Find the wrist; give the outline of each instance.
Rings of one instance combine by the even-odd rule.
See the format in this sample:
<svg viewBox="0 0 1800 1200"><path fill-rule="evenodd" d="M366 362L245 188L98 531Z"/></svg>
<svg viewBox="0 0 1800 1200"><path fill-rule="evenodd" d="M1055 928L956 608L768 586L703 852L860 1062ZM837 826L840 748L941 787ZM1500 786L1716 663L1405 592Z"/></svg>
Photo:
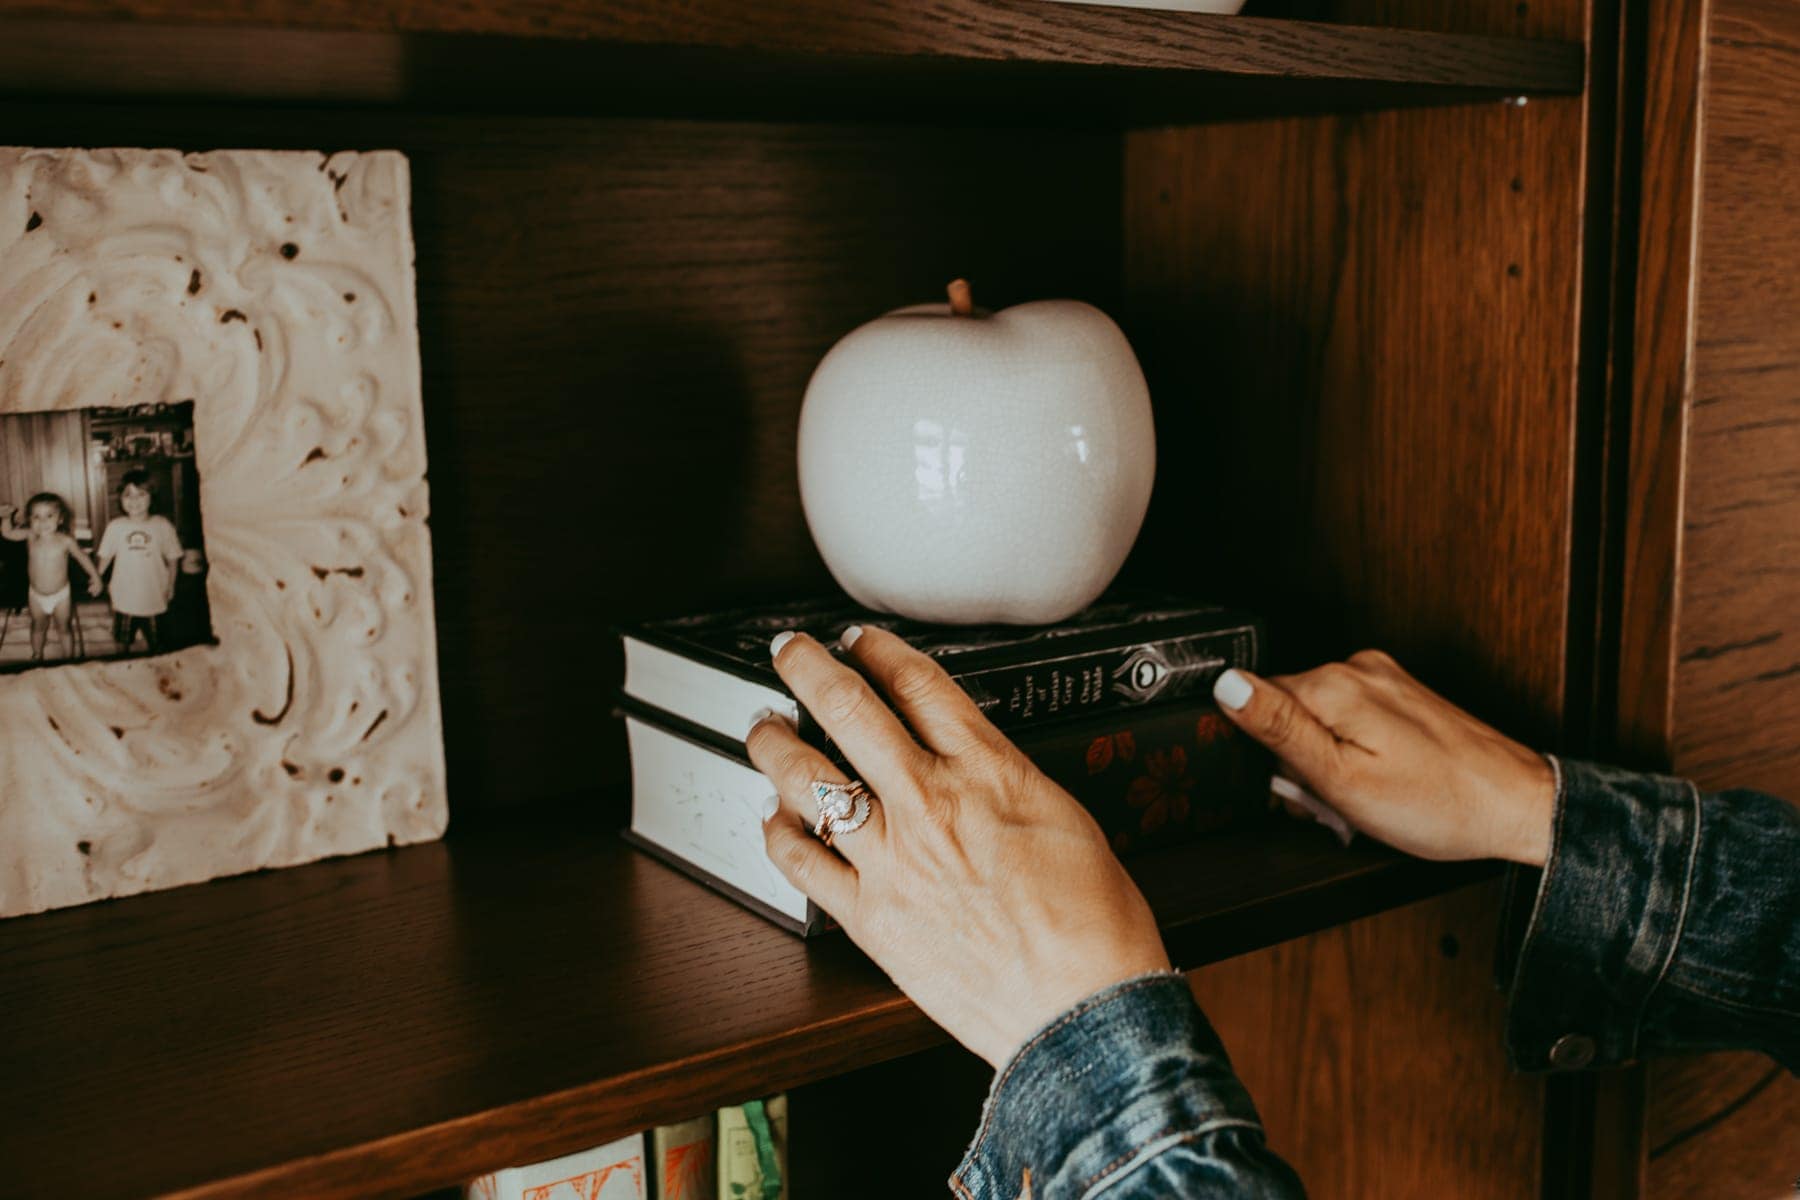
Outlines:
<svg viewBox="0 0 1800 1200"><path fill-rule="evenodd" d="M1556 803L1560 780L1559 766L1553 758L1526 750L1530 761L1516 787L1511 790L1509 828L1497 857L1523 865L1541 868L1546 865L1553 833Z"/></svg>

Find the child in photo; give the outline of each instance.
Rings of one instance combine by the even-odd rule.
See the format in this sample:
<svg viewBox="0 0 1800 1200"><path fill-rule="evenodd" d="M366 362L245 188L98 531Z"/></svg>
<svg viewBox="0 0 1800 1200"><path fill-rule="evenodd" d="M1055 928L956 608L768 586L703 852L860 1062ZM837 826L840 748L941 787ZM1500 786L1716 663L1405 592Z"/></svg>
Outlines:
<svg viewBox="0 0 1800 1200"><path fill-rule="evenodd" d="M17 525L18 511L14 510L8 523L0 527L0 535L11 541L28 541L27 602L29 610L33 661L43 661L48 632L52 624L58 628L63 656L74 657L73 624L74 603L68 564L72 557L87 574L90 595L98 596L102 593L101 570L69 532L71 516L68 504L57 494L46 492L32 496L25 506L25 525Z"/></svg>
<svg viewBox="0 0 1800 1200"><path fill-rule="evenodd" d="M109 588L114 617L114 633L120 653L130 653L139 630L143 631L149 652L157 652L162 646L158 619L166 612L175 589L176 567L183 553L175 527L166 517L151 514L153 491L148 472L133 469L122 477L119 497L124 516L114 518L106 525L99 548L99 567L102 574L111 566Z"/></svg>

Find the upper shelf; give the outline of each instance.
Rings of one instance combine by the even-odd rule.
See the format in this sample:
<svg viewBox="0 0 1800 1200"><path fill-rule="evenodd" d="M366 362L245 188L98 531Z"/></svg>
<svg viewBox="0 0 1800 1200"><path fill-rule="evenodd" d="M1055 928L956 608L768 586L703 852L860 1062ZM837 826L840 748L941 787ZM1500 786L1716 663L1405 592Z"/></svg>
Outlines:
<svg viewBox="0 0 1800 1200"><path fill-rule="evenodd" d="M541 1160L658 1123L872 1064L944 1039L841 934L804 943L628 848L589 814L561 809L493 830L461 828L445 841L0 922L0 1149L8 1194L409 1196L514 1162ZM1367 844L1346 850L1316 827L1284 823L1133 861L1178 963L1189 968L1473 881L1493 868L1420 863Z"/></svg>
<svg viewBox="0 0 1800 1200"><path fill-rule="evenodd" d="M211 98L686 116L830 117L857 116L1146 123L1445 102L1495 96L1578 92L1584 83L1580 44L1016 0L794 0L762 3L716 0L670 5L651 0L482 0L454 6L391 0L68 0L0 0L0 95Z"/></svg>

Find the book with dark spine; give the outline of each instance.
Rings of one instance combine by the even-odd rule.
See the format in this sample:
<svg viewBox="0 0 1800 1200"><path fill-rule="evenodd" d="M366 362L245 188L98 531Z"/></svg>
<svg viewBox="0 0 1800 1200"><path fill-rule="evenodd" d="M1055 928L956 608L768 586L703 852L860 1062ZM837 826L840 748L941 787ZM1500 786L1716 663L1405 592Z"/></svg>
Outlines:
<svg viewBox="0 0 1800 1200"><path fill-rule="evenodd" d="M1214 679L1228 667L1258 668L1263 628L1256 618L1220 607L1157 597L1144 600L1107 600L1050 627L930 625L863 609L841 598L645 622L622 629L628 697L731 738L741 737L755 713L765 708L788 714L806 739L823 746L823 735L786 689L770 663L768 644L776 632L803 630L830 647L850 624L887 628L939 662L998 728L1012 733L1038 724L1209 695Z"/></svg>
<svg viewBox="0 0 1800 1200"><path fill-rule="evenodd" d="M1092 813L1113 847L1121 856L1177 845L1216 830L1248 824L1267 813L1271 763L1265 751L1228 721L1209 700L1120 709L1091 718L1028 727L1013 739L1034 763ZM627 697L619 705L627 726L633 777L632 823L624 836L635 845L786 928L809 936L829 928L827 916L790 884L769 861L764 850L761 808L773 785L751 765L742 741Z"/></svg>

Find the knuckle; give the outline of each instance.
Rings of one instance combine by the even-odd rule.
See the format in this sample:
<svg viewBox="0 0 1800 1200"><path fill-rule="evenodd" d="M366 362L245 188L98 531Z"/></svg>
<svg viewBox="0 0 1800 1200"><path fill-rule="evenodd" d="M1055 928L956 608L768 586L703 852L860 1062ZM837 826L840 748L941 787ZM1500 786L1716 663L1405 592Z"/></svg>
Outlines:
<svg viewBox="0 0 1800 1200"><path fill-rule="evenodd" d="M859 679L834 679L821 689L818 699L818 714L822 719L839 722L848 721L857 715L868 701L870 693L866 685Z"/></svg>
<svg viewBox="0 0 1800 1200"><path fill-rule="evenodd" d="M948 756L957 760L972 773L978 777L996 778L1004 782L1009 781L1012 766L1010 757L1003 748L974 730L968 730L944 748Z"/></svg>
<svg viewBox="0 0 1800 1200"><path fill-rule="evenodd" d="M1263 729L1265 741L1272 745L1285 745L1292 741L1298 729L1298 717L1294 704L1284 700L1271 706L1264 720Z"/></svg>
<svg viewBox="0 0 1800 1200"><path fill-rule="evenodd" d="M1397 663L1389 653L1375 648L1367 648L1354 653L1348 660L1349 665L1367 670L1387 670L1397 667Z"/></svg>
<svg viewBox="0 0 1800 1200"><path fill-rule="evenodd" d="M889 691L896 700L903 702L915 702L929 699L937 692L944 679L941 670L927 660L922 662L907 662L894 671L889 682Z"/></svg>
<svg viewBox="0 0 1800 1200"><path fill-rule="evenodd" d="M1313 679L1319 683L1335 686L1351 682L1356 677L1356 671L1346 662L1329 662L1315 669L1311 674Z"/></svg>
<svg viewBox="0 0 1800 1200"><path fill-rule="evenodd" d="M803 748L789 747L776 752L771 758L769 774L778 782L784 780L795 782L811 778L810 768L811 762L810 756Z"/></svg>
<svg viewBox="0 0 1800 1200"><path fill-rule="evenodd" d="M769 721L762 721L753 726L745 736L745 746L753 761L768 757L771 749L769 742L771 735Z"/></svg>

